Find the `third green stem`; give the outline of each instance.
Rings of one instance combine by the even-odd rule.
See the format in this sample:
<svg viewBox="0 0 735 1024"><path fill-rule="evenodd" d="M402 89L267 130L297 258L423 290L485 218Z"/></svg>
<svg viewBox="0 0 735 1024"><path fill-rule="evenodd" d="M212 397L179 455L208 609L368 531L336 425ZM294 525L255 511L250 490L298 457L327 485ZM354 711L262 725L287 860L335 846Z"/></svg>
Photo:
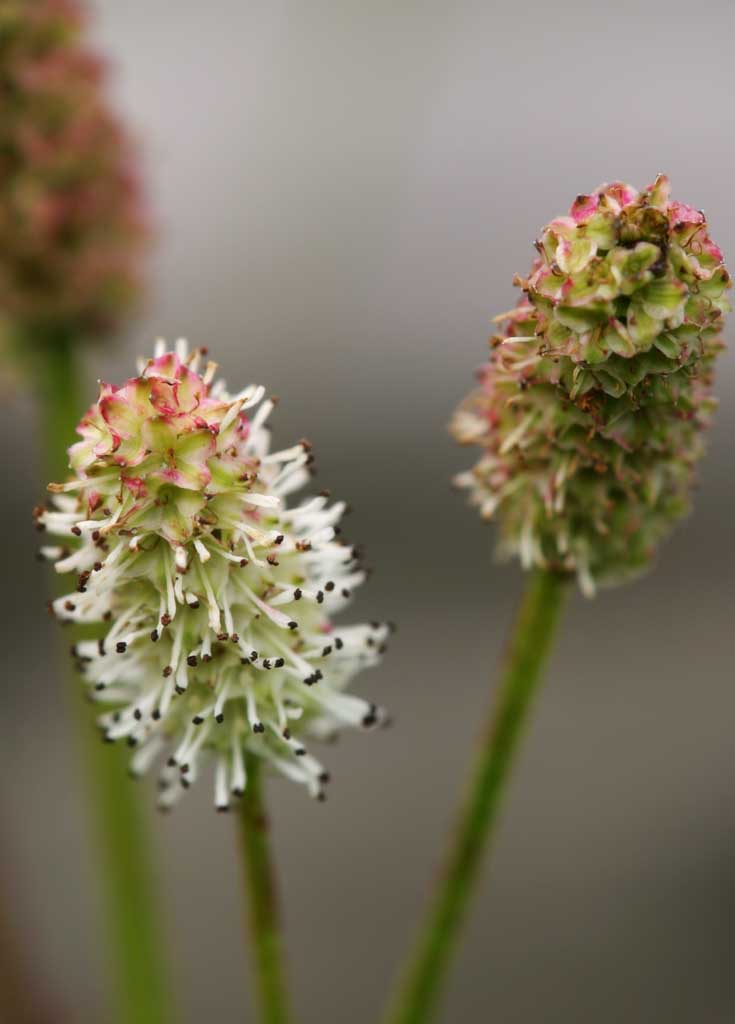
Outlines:
<svg viewBox="0 0 735 1024"><path fill-rule="evenodd" d="M78 710L78 729L98 847L100 868L105 890L105 905L117 984L116 1011L111 1019L121 1024L169 1024L173 1016L169 1001L162 938L157 919L152 860L141 797L127 773L125 751L102 744L87 705L82 700L81 681L70 665L67 673L75 690L71 697ZM43 468L49 479L62 481L68 473L67 447L74 441L76 425L86 407L80 398L79 370L72 338L61 332L42 338L33 351L31 366L39 388L42 425Z"/></svg>
<svg viewBox="0 0 735 1024"><path fill-rule="evenodd" d="M552 643L567 589L567 578L550 572L537 572L529 581L510 642L498 697L484 733L470 779L469 788L451 839L443 870L417 942L385 1018L385 1024L425 1024L435 1013L443 985L489 841L494 837L501 800L517 746Z"/></svg>

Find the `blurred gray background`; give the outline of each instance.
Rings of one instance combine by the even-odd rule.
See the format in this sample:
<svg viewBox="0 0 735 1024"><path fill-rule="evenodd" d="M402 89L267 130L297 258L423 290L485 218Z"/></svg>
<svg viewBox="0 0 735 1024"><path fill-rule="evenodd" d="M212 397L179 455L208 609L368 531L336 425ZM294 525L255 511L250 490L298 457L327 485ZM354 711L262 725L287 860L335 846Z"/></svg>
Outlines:
<svg viewBox="0 0 735 1024"><path fill-rule="evenodd" d="M336 778L327 805L315 805L286 782L270 789L298 1009L304 1024L375 1021L387 983L413 929L492 690L497 661L522 581L518 567L493 564L492 534L448 487L448 478L473 457L449 441L444 424L485 355L491 316L513 304L512 275L527 268L538 228L600 181L621 178L643 187L661 169L671 176L676 198L706 209L715 238L735 262L733 93L735 5L710 0L637 3L469 3L97 0L95 37L115 63L114 95L141 138L159 232L150 307L125 340L88 358L90 401L96 376L119 380L158 334L208 345L233 386L260 381L283 398L274 425L283 442L306 434L316 443L321 483L354 502L348 535L366 545L377 572L354 606L353 617L395 617L401 626L382 669L360 679L359 690L391 706L397 726L384 734L349 735L326 756ZM735 363L731 352L719 368L720 409L693 516L676 534L648 579L572 606L512 784L501 833L447 994L442 1022L723 1024L735 1018L735 809L732 658ZM42 612L48 578L31 559L36 540L27 511L39 497L32 403L19 398L2 407L5 675L0 763L0 811L24 938L49 988L75 1022L104 1022L106 977L79 762L70 740L68 702L53 662L58 636ZM153 820L181 1022L254 1020L240 930L240 894L232 821L211 811L209 786L201 786L170 818Z"/></svg>

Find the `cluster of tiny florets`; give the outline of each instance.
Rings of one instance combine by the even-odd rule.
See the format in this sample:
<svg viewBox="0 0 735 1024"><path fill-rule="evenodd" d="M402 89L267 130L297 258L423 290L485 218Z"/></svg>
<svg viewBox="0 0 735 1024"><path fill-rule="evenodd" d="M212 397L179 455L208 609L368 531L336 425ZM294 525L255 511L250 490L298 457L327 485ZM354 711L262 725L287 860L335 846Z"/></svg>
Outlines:
<svg viewBox="0 0 735 1024"><path fill-rule="evenodd" d="M141 250L147 233L132 147L120 123L108 108L103 90L104 65L82 46L81 36L85 26L81 10L73 0L4 0L0 7L0 298L0 313L5 331L23 329L25 340L43 332L64 330L91 336L113 328L139 299Z"/></svg>
<svg viewBox="0 0 735 1024"><path fill-rule="evenodd" d="M312 795L322 797L328 774L306 747L307 740L329 738L342 726L369 727L385 720L379 707L343 691L356 672L378 662L390 629L381 623L337 627L333 620L365 577L358 550L338 537L344 503L331 503L325 492L288 507L286 498L310 480L312 457L308 441L272 452L266 421L274 405L257 386L229 396L209 362L200 373L202 350L189 355L182 344L176 352L160 351L120 388L102 384L99 397L79 424L80 441L69 449L71 479L51 486L52 505L35 510L37 525L64 540L41 550L60 573L76 573L76 589L51 603L60 621L107 625L104 637L75 643L73 653L96 701L109 707L99 720L106 740L124 740L133 747L132 774L142 774L157 760L162 761L160 806L168 808L197 777L203 753L215 758L215 804L222 810L246 788L247 755L263 758L277 771L305 785Z"/></svg>
<svg viewBox="0 0 735 1024"><path fill-rule="evenodd" d="M551 221L536 244L538 254L529 277L516 279L524 294L515 309L496 319L505 329L491 339L490 360L480 372L480 385L456 412L451 429L460 443L481 445L484 454L473 469L457 478L485 517L499 519L501 552L519 555L524 566L576 573L585 592L592 593L596 582L617 582L646 567L660 541L688 510L694 464L703 452L703 433L715 404L710 389L731 282L718 247L710 240L704 213L670 200L668 179L661 175L643 193L618 182L577 198L568 216Z"/></svg>

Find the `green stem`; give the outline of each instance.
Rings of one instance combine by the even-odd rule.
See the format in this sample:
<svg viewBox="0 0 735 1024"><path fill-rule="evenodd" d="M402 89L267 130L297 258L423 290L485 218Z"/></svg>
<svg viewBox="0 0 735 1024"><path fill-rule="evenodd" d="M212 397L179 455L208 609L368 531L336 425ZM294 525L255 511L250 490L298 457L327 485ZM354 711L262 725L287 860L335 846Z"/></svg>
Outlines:
<svg viewBox="0 0 735 1024"><path fill-rule="evenodd" d="M254 973L260 1002L262 1024L286 1024L291 1018L288 1001L278 901L268 833L269 829L262 792L261 759L247 756L247 785L239 811L239 818L244 877L248 896L248 922L253 949Z"/></svg>
<svg viewBox="0 0 735 1024"><path fill-rule="evenodd" d="M117 974L118 990L115 1019L120 1024L163 1024L171 1019L162 952L163 947L156 916L153 872L143 808L127 772L125 750L101 744L87 705L82 702L79 678L70 666L68 672L74 707L78 709L77 724L99 850L100 868L104 883L111 949ZM60 332L36 341L31 358L40 394L44 467L48 480L64 480L68 470L66 450L75 437L75 427L86 406L80 398L80 369L75 360L73 338Z"/></svg>
<svg viewBox="0 0 735 1024"><path fill-rule="evenodd" d="M451 838L445 865L414 950L385 1018L385 1024L424 1024L436 1011L440 993L478 875L486 847L495 834L501 800L512 762L546 658L550 650L567 587L565 577L541 571L532 577L525 593L507 654L500 691L481 743L470 779L469 788L454 832Z"/></svg>

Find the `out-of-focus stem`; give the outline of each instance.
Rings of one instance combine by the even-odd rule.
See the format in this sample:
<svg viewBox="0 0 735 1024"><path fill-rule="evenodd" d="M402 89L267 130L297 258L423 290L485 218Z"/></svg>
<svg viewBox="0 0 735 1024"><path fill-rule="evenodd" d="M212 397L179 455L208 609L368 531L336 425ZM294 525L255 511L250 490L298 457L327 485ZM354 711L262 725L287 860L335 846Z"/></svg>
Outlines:
<svg viewBox="0 0 735 1024"><path fill-rule="evenodd" d="M262 1024L287 1024L291 1020L285 975L283 946L274 869L270 847L268 825L262 789L261 764L259 758L249 757L247 761L247 785L239 811L239 820L244 878L247 895L249 931L252 945L253 968L260 1004Z"/></svg>
<svg viewBox="0 0 735 1024"><path fill-rule="evenodd" d="M148 831L138 793L127 774L124 751L101 743L88 708L82 700L80 680L70 665L67 671L88 788L89 800L98 846L100 871L105 889L107 921L117 986L114 1020L122 1024L169 1024L171 1018L162 940L157 918L151 852L149 846ZM36 342L31 359L39 392L41 420L42 468L48 480L63 480L67 471L67 449L75 437L75 428L85 408L80 395L80 370L76 363L74 340L60 332Z"/></svg>
<svg viewBox="0 0 735 1024"><path fill-rule="evenodd" d="M63 1024L69 1019L61 1007L52 1001L43 987L43 981L32 968L29 947L21 941L19 910L12 897L16 890L14 872L4 855L4 850L0 850L0 1008L2 1012L2 1020L10 1024Z"/></svg>
<svg viewBox="0 0 735 1024"><path fill-rule="evenodd" d="M477 879L486 847L495 834L501 800L514 756L546 658L551 648L567 585L565 577L540 571L530 579L522 602L508 650L500 691L480 744L465 800L449 844L445 864L414 949L385 1018L385 1024L424 1024L433 1016ZM490 1010L481 1017L491 1019Z"/></svg>

